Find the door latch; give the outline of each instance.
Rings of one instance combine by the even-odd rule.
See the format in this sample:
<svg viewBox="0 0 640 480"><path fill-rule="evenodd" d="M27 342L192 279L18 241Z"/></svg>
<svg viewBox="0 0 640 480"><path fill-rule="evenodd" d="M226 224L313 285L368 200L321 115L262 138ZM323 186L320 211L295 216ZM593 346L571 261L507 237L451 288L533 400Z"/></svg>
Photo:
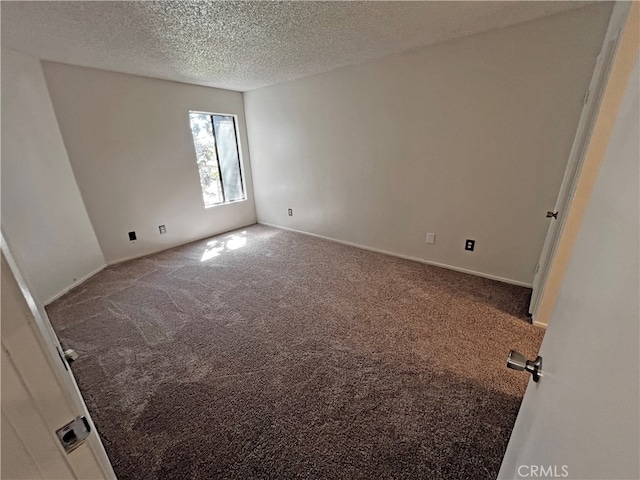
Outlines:
<svg viewBox="0 0 640 480"><path fill-rule="evenodd" d="M538 382L542 375L541 371L542 367L542 359L539 355L535 360L527 360L525 356L517 351L511 350L508 357L507 363L507 367L519 371L526 371L532 375L534 382Z"/></svg>
<svg viewBox="0 0 640 480"><path fill-rule="evenodd" d="M56 434L67 453L69 453L74 450L82 444L90 434L90 427L88 422L84 416L80 416L56 431Z"/></svg>

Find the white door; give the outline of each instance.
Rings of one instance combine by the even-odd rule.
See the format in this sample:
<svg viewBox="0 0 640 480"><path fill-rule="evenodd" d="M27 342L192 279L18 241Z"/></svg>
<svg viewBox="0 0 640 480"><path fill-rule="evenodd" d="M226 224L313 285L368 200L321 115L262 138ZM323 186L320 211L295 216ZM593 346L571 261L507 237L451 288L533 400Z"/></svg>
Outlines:
<svg viewBox="0 0 640 480"><path fill-rule="evenodd" d="M615 123L603 157L559 294L551 320L540 350L543 361L543 376L537 384L530 380L498 478L640 479L640 156L640 83L638 47L640 31L640 8L635 4L629 18L632 33L627 25L620 47L621 55L627 38L634 37L635 46L621 61L632 74L628 83L616 81L619 92L625 92L618 114L608 109L600 113ZM617 76L618 59L611 77Z"/></svg>
<svg viewBox="0 0 640 480"><path fill-rule="evenodd" d="M585 95L584 105L574 141L570 154L558 197L552 213L556 217L549 217L550 224L541 255L534 278L532 295L529 310L535 323L538 309L557 247L559 238L565 223L567 212L573 198L577 182L597 114L618 42L619 35L629 10L629 4L625 2L617 2L613 10L601 52L598 57L589 88Z"/></svg>
<svg viewBox="0 0 640 480"><path fill-rule="evenodd" d="M12 479L68 478L89 479L116 478L97 432L66 362L58 353L60 347L42 307L35 302L16 267L9 250L3 238L1 260L2 316L1 349L2 385L1 415L2 427L1 449L2 453L1 478ZM76 449L67 454L55 432L79 416L85 416L91 429L88 438Z"/></svg>

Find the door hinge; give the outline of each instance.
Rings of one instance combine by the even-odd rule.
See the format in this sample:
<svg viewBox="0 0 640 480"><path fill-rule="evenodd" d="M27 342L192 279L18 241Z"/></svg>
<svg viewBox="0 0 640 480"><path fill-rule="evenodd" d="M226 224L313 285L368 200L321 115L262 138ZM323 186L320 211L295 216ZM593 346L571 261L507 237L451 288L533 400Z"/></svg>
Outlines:
<svg viewBox="0 0 640 480"><path fill-rule="evenodd" d="M68 363L70 363L76 360L79 356L75 350L73 349L66 349L64 352L64 356Z"/></svg>
<svg viewBox="0 0 640 480"><path fill-rule="evenodd" d="M586 105L588 101L590 94L590 89L586 91L585 96L583 101L583 105Z"/></svg>
<svg viewBox="0 0 640 480"><path fill-rule="evenodd" d="M67 349L62 352L56 345L56 350L66 370L68 370L68 364L69 364L76 360L79 356L74 349Z"/></svg>
<svg viewBox="0 0 640 480"><path fill-rule="evenodd" d="M69 371L68 370L68 367L67 362L65 359L65 357L57 346L55 347L60 359L64 366L65 370Z"/></svg>

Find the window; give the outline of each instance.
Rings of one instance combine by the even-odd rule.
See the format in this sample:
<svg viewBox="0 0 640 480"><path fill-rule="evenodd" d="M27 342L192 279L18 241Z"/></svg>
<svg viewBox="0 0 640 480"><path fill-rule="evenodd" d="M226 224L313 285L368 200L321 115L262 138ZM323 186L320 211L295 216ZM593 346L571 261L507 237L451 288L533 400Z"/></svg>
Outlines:
<svg viewBox="0 0 640 480"><path fill-rule="evenodd" d="M237 137L236 121L234 115L225 115L197 112L190 112L190 124L195 146L196 157L205 207L233 202L245 199Z"/></svg>

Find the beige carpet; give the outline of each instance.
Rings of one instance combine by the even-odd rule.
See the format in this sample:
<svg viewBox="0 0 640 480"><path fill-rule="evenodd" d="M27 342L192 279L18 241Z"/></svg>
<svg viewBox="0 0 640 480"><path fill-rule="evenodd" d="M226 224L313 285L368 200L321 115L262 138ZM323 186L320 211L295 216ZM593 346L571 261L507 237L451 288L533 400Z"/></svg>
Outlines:
<svg viewBox="0 0 640 480"><path fill-rule="evenodd" d="M257 225L106 269L46 308L63 344L81 354L72 367L119 479L183 478L266 479L482 479L496 477L529 376L505 368L507 353L512 347L534 358L544 333L524 320L530 290L276 229Z"/></svg>

